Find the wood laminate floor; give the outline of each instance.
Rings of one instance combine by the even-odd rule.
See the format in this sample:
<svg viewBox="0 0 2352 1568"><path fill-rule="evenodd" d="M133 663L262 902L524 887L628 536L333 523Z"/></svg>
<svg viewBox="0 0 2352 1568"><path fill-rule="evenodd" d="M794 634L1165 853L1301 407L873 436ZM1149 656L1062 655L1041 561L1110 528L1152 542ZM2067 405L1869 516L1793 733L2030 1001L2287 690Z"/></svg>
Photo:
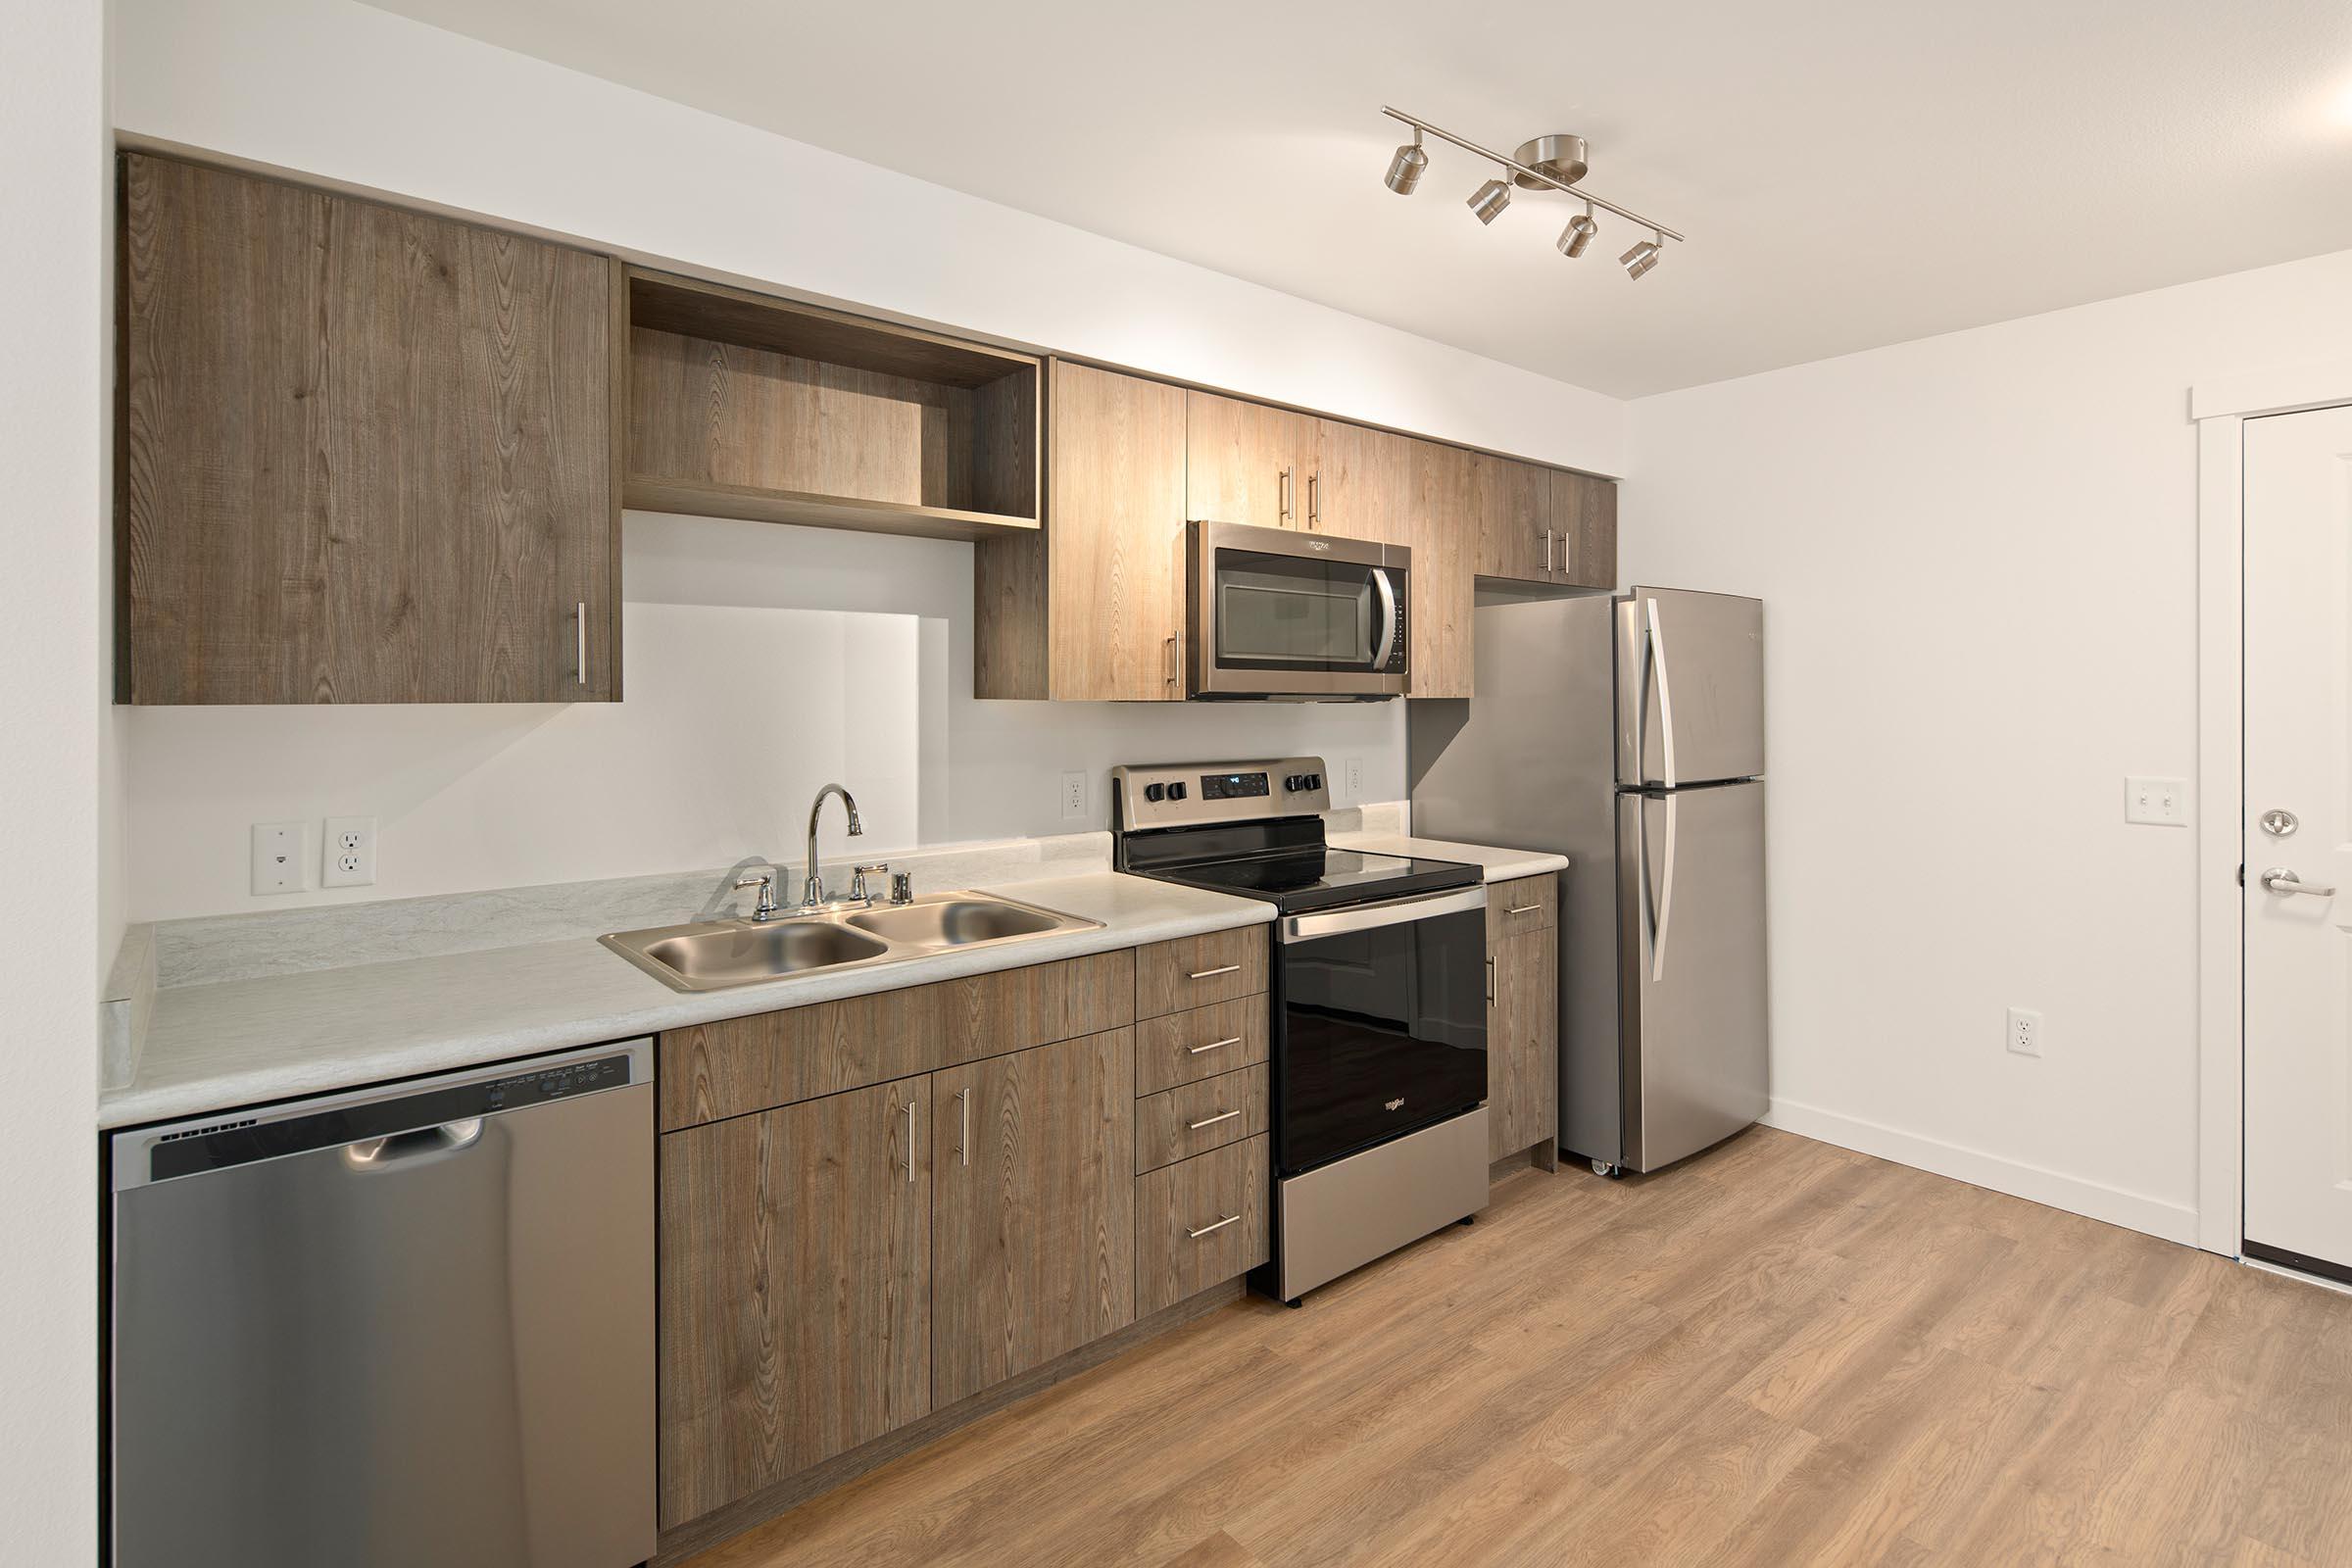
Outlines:
<svg viewBox="0 0 2352 1568"><path fill-rule="evenodd" d="M1313 1295L1299 1311L1250 1298L947 1438L692 1560L691 1568L776 1568L804 1564L1171 1564L1199 1568L1322 1564L2103 1564L2219 1563L2253 1568L2352 1563L2352 1299L2083 1218L1761 1128L1668 1172L1619 1183L1531 1171L1503 1182L1487 1213Z"/></svg>

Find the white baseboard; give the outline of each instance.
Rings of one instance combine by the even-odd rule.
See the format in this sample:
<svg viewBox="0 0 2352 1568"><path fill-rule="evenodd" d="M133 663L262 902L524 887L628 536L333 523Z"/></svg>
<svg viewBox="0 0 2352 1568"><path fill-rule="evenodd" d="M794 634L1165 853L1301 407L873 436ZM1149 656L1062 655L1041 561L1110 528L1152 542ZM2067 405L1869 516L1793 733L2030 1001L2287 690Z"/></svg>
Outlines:
<svg viewBox="0 0 2352 1568"><path fill-rule="evenodd" d="M1791 1102L1775 1099L1763 1119L1765 1124L1806 1137L2192 1247L2198 1245L2197 1213L2193 1208L2051 1171L1993 1154Z"/></svg>

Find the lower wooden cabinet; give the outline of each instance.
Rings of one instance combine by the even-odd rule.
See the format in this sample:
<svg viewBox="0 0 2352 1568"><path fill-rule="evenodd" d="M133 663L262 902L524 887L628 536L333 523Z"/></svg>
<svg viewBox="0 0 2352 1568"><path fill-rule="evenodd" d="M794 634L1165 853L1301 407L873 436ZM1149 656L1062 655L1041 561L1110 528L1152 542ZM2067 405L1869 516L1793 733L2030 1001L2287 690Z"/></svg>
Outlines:
<svg viewBox="0 0 2352 1568"><path fill-rule="evenodd" d="M932 1409L933 1196L927 1079L916 1077L706 1125L661 1139L660 1514L664 1528L685 1522L912 1421Z"/></svg>
<svg viewBox="0 0 2352 1568"><path fill-rule="evenodd" d="M1548 874L1494 883L1489 890L1489 965L1488 1037L1490 1159L1501 1159L1554 1137L1557 1129L1558 1060L1558 878Z"/></svg>
<svg viewBox="0 0 2352 1568"><path fill-rule="evenodd" d="M1147 1316L1267 1261L1268 1137L1261 1135L1137 1177L1137 1314Z"/></svg>
<svg viewBox="0 0 2352 1568"><path fill-rule="evenodd" d="M931 1391L934 1406L943 1407L1120 1328L1134 1318L1134 1030L1126 1028L943 1070L931 1076L933 1195Z"/></svg>

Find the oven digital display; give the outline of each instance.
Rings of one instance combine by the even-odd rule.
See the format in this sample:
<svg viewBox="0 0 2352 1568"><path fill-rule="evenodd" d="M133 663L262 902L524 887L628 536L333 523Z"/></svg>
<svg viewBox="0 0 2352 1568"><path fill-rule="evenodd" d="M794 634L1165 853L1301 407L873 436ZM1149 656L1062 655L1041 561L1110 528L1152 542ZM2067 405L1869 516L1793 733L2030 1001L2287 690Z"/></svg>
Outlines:
<svg viewBox="0 0 2352 1568"><path fill-rule="evenodd" d="M1269 796L1268 774L1262 772L1202 775L1200 780L1202 800L1230 800Z"/></svg>

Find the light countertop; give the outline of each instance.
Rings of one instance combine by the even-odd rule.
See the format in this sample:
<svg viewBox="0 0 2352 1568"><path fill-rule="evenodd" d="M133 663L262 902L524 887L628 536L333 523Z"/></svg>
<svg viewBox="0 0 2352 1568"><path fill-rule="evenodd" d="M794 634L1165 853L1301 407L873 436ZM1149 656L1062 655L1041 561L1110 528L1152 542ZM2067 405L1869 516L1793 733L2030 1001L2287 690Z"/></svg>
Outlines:
<svg viewBox="0 0 2352 1568"><path fill-rule="evenodd" d="M1493 882L1566 870L1570 863L1566 857L1553 853L1500 849L1375 831L1331 833L1328 842L1339 848L1480 864L1488 881Z"/></svg>
<svg viewBox="0 0 2352 1568"><path fill-rule="evenodd" d="M102 1129L205 1114L221 1109L645 1035L662 1030L1271 921L1274 908L1258 902L1106 871L1020 882L1002 891L1024 902L1103 922L1100 928L859 967L816 971L720 992L677 993L589 937L158 991L135 1077L99 1100Z"/></svg>

